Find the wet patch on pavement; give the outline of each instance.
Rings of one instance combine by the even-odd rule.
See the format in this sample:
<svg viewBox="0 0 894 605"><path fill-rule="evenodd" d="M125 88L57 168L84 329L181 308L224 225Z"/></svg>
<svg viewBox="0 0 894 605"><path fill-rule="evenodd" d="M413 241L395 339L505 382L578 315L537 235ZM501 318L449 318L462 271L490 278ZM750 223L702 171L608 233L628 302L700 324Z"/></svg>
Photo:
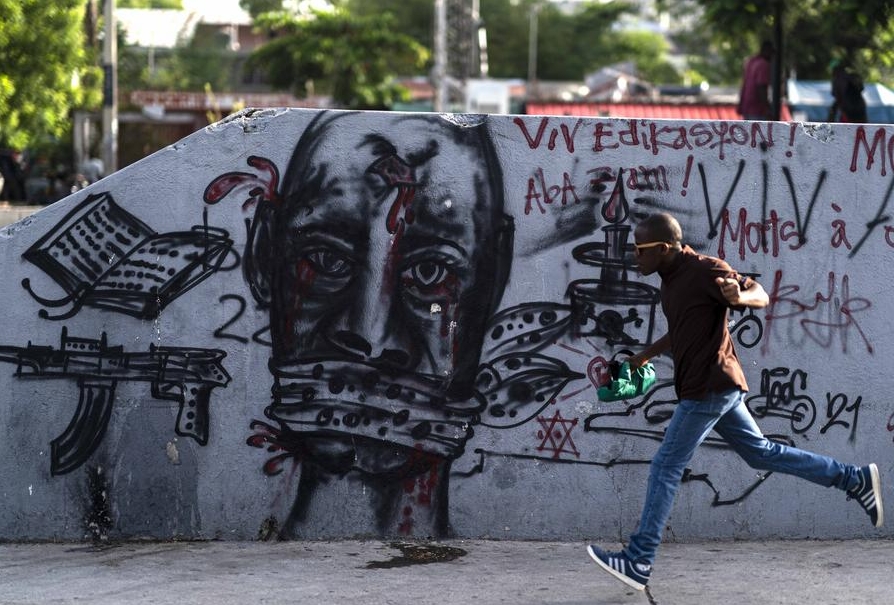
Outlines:
<svg viewBox="0 0 894 605"><path fill-rule="evenodd" d="M391 543L390 546L399 550L402 554L385 561L373 561L364 566L368 569L387 569L408 566L452 561L468 554L465 550L458 548L435 544L397 543Z"/></svg>

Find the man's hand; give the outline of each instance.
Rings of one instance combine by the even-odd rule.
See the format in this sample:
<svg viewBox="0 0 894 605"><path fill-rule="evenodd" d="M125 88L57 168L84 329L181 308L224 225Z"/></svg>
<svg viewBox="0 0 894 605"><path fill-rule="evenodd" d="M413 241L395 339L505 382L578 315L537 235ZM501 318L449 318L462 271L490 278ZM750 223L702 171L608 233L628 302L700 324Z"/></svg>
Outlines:
<svg viewBox="0 0 894 605"><path fill-rule="evenodd" d="M648 363L651 359L669 351L671 347L671 342L668 334L665 334L642 351L629 357L626 360L629 364L632 371Z"/></svg>
<svg viewBox="0 0 894 605"><path fill-rule="evenodd" d="M741 305L741 290L740 285L737 280L730 278L723 278L719 277L714 280L718 285L724 297L730 305L735 306Z"/></svg>
<svg viewBox="0 0 894 605"><path fill-rule="evenodd" d="M742 290L739 282L732 278L726 278L718 277L715 280L728 304L735 307L763 308L769 304L769 297L761 285L757 282L752 280L749 286L746 290Z"/></svg>
<svg viewBox="0 0 894 605"><path fill-rule="evenodd" d="M646 364L649 360L649 358L641 354L636 354L631 356L626 359L631 369L634 370Z"/></svg>

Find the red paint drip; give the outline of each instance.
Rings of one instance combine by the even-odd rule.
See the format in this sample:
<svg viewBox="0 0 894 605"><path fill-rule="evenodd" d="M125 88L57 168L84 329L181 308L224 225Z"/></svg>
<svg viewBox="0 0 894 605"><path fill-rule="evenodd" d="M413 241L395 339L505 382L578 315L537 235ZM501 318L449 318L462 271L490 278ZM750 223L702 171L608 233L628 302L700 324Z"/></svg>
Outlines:
<svg viewBox="0 0 894 605"><path fill-rule="evenodd" d="M789 143L789 147L793 147L797 127L796 123L790 123ZM786 157L791 157L793 152L789 149L786 153Z"/></svg>
<svg viewBox="0 0 894 605"><path fill-rule="evenodd" d="M397 195L388 213L386 221L386 227L389 233L394 234L399 229L399 224L403 223L412 224L414 220L414 214L411 205L415 194L415 190L404 186L399 186Z"/></svg>
<svg viewBox="0 0 894 605"><path fill-rule="evenodd" d="M316 267L310 260L302 258L298 262L296 268L296 278L292 288L291 297L292 305L284 317L283 332L284 337L288 339L285 346L292 346L293 342L295 319L301 315L302 308L304 300L309 297L314 285L317 275Z"/></svg>
<svg viewBox="0 0 894 605"><path fill-rule="evenodd" d="M388 213L386 220L386 227L389 233L395 234L402 220L411 225L414 219L411 206L415 193L415 189L417 185L414 169L395 153L381 158L369 167L369 171L380 176L389 187L397 188L397 195Z"/></svg>
<svg viewBox="0 0 894 605"><path fill-rule="evenodd" d="M248 189L247 196L242 205L242 209L246 210L262 201L266 201L278 204L281 200L278 190L279 184L279 173L275 164L268 159L257 156L251 156L246 160L250 166L259 170L262 174L257 174L245 172L228 172L214 179L206 188L203 194L204 201L208 204L216 204L238 189Z"/></svg>
<svg viewBox="0 0 894 605"><path fill-rule="evenodd" d="M270 476L280 474L286 461L292 459L296 461L300 460L303 449L298 436L288 431L284 431L264 422L256 420L251 423L250 427L257 432L249 437L246 442L250 447L265 448L270 452L283 452L267 460L262 467L264 474Z"/></svg>
<svg viewBox="0 0 894 605"><path fill-rule="evenodd" d="M385 304L391 292L393 292L396 280L395 273L395 269L401 265L402 256L399 251L399 245L405 230L405 225L404 221L400 221L397 225L392 237L382 279L380 298Z"/></svg>
<svg viewBox="0 0 894 605"><path fill-rule="evenodd" d="M398 526L398 531L406 536L411 533L415 522L413 516L415 511L413 504L421 507L430 508L433 500L432 496L439 483L438 466L441 459L424 451L422 444L417 444L407 460L407 468L410 475L403 480L403 490L410 502L401 509L403 518Z"/></svg>

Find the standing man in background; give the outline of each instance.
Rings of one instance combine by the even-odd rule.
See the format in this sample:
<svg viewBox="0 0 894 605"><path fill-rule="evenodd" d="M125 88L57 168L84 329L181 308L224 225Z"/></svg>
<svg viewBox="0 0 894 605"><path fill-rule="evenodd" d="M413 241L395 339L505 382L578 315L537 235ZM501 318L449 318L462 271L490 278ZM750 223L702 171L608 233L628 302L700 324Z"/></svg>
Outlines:
<svg viewBox="0 0 894 605"><path fill-rule="evenodd" d="M758 54L748 59L744 67L743 79L737 111L745 120L771 120L771 108L768 99L771 72L770 63L776 50L772 42L764 41Z"/></svg>
<svg viewBox="0 0 894 605"><path fill-rule="evenodd" d="M831 90L834 100L828 116L828 122L863 123L868 122L866 103L863 97L864 84L862 78L845 63L839 59L834 59L830 65L832 71Z"/></svg>

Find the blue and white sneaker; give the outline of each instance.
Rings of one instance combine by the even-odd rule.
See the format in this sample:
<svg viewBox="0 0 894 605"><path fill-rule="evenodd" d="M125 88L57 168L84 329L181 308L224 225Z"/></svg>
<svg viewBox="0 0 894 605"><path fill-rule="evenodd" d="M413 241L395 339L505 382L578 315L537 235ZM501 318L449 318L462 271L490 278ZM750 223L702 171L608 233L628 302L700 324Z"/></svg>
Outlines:
<svg viewBox="0 0 894 605"><path fill-rule="evenodd" d="M875 527L882 527L884 520L882 498L879 472L876 464L873 463L859 469L859 484L851 490L847 491L848 499L855 499L869 516L871 521Z"/></svg>
<svg viewBox="0 0 894 605"><path fill-rule="evenodd" d="M613 553L604 551L597 547L589 544L587 551L591 558L606 571L629 586L639 590L644 590L648 582L651 572L651 565L632 562L624 552Z"/></svg>

